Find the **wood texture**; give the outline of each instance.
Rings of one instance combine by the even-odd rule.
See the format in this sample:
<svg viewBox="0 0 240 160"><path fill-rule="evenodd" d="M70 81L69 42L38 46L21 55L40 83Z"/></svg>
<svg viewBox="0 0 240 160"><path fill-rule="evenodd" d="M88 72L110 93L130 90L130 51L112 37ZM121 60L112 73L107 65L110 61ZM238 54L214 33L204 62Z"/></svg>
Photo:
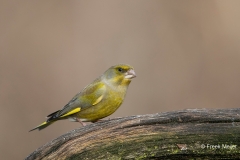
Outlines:
<svg viewBox="0 0 240 160"><path fill-rule="evenodd" d="M88 160L99 159L187 159L191 158L210 159L218 159L223 158L236 159L240 158L240 109L219 109L215 110L199 109L187 109L187 110L135 116L126 117L97 122L71 131L46 144L35 151L26 158L27 160L40 159L84 159Z"/></svg>

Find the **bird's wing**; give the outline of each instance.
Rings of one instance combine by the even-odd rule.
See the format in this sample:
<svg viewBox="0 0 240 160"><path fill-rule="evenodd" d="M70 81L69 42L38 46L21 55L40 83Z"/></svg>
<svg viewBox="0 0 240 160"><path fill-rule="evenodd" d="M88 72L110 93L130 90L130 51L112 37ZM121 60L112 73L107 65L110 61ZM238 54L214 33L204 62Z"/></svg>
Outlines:
<svg viewBox="0 0 240 160"><path fill-rule="evenodd" d="M99 103L104 97L106 91L106 87L104 83L100 81L94 81L93 83L87 86L80 92L71 99L63 108L63 109L51 114L48 116L49 120L50 121L57 118L62 118L76 113L87 108L95 105Z"/></svg>

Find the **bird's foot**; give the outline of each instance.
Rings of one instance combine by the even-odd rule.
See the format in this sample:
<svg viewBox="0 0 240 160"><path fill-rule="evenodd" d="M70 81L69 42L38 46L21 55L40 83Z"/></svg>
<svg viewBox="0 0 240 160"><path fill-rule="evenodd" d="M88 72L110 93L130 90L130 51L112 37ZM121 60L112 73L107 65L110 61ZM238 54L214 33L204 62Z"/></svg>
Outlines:
<svg viewBox="0 0 240 160"><path fill-rule="evenodd" d="M76 118L77 121L83 125L81 126L85 126L88 125L80 120L81 119Z"/></svg>

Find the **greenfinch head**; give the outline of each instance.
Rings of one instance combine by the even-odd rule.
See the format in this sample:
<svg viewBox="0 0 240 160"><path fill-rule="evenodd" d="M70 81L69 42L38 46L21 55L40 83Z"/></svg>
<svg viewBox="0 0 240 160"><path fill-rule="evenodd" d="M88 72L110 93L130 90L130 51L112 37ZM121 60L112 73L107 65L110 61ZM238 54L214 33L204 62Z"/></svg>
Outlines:
<svg viewBox="0 0 240 160"><path fill-rule="evenodd" d="M132 67L128 65L121 64L110 67L102 76L102 79L104 79L108 81L112 84L118 86L125 85L129 85L129 84L131 81L131 79L136 77L135 71L134 71L133 67Z"/></svg>

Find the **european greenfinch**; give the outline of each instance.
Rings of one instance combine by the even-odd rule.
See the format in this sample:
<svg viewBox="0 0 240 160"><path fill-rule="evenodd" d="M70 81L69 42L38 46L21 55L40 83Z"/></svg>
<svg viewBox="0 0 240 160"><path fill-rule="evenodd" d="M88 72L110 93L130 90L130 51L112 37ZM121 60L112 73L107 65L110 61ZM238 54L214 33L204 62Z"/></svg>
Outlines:
<svg viewBox="0 0 240 160"><path fill-rule="evenodd" d="M47 116L48 119L44 122L30 131L37 129L39 130L43 129L58 120L67 119L71 121L77 121L84 125L86 125L82 122L95 122L114 113L120 106L123 102L129 85L131 81L136 75L134 70L131 66L124 64L120 64L111 67L107 70L98 78L88 85L80 92L73 97L62 109L52 113Z"/></svg>

